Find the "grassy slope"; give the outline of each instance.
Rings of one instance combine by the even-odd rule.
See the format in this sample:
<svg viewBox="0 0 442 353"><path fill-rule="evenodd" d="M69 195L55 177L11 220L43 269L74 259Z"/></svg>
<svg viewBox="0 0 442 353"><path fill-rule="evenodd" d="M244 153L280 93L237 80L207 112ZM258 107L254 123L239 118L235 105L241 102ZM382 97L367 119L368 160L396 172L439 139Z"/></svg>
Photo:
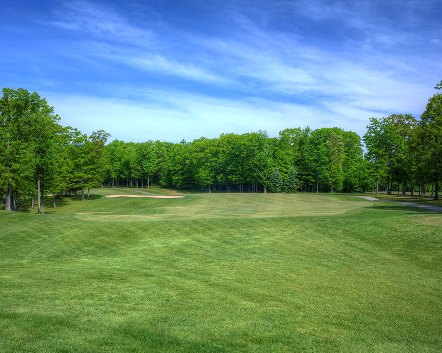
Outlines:
<svg viewBox="0 0 442 353"><path fill-rule="evenodd" d="M0 213L0 352L287 352L302 351L383 352L440 352L442 348L442 215L403 207L388 203L373 203L348 196L318 195L208 194L190 195L183 199L139 199L98 197L87 202L71 201L47 215ZM98 190L102 194L134 192L134 190Z"/></svg>

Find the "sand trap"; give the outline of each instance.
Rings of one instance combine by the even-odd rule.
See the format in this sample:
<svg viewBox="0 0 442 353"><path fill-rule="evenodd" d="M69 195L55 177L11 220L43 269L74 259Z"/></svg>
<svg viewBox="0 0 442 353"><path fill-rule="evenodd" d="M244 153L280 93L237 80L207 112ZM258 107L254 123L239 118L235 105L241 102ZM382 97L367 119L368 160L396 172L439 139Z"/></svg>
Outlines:
<svg viewBox="0 0 442 353"><path fill-rule="evenodd" d="M122 194L111 194L113 195L108 195L105 197L110 198L124 197L139 198L146 198L165 199L171 199L184 198L184 196L168 195L140 195Z"/></svg>
<svg viewBox="0 0 442 353"><path fill-rule="evenodd" d="M378 201L380 200L374 197L366 196L356 196L356 197L365 199L371 201Z"/></svg>

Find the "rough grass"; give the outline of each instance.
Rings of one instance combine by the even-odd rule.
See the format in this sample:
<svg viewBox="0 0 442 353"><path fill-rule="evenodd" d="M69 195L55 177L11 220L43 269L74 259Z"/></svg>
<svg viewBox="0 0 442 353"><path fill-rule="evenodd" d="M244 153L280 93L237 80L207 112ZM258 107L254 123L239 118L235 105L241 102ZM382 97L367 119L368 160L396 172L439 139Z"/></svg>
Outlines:
<svg viewBox="0 0 442 353"><path fill-rule="evenodd" d="M39 216L33 213L0 213L0 352L328 352L440 352L442 348L442 215L388 203L372 202L348 196L300 194L293 195L233 194L187 195L182 199L104 198L106 194L137 192L133 190L101 189L90 201L62 200L56 210L46 209L50 214Z"/></svg>

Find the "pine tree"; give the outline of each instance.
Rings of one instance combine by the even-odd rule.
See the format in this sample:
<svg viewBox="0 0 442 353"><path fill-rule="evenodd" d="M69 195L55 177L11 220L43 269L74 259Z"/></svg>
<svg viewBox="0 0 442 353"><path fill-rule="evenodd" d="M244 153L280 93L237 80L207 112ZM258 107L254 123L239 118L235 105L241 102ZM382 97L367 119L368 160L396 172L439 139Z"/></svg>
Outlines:
<svg viewBox="0 0 442 353"><path fill-rule="evenodd" d="M293 193L298 191L300 186L300 185L295 168L292 166L289 171L289 173L283 184L283 191L289 193Z"/></svg>
<svg viewBox="0 0 442 353"><path fill-rule="evenodd" d="M274 169L270 175L268 183L268 188L270 192L275 193L281 192L283 185L283 181L280 173L278 169Z"/></svg>

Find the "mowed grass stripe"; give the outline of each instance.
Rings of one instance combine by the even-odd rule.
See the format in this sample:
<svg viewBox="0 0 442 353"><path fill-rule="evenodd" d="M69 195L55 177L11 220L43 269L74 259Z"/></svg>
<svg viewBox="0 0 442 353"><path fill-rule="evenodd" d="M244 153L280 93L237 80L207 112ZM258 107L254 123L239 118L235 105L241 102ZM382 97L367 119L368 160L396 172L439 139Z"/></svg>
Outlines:
<svg viewBox="0 0 442 353"><path fill-rule="evenodd" d="M393 351L439 351L441 347L441 247L440 226L418 224L417 219L431 215L362 201L353 201L346 197L311 196L317 203L347 203L333 217L314 213L308 216L231 218L218 216L221 200L227 210L240 207L240 195L190 195L187 204L215 204L205 217L174 220L115 222L104 220L85 221L61 209L46 217L29 214L10 215L0 214L0 221L7 232L1 234L0 267L1 271L0 334L7 339L0 341L0 351L7 352L175 352L194 352ZM310 197L271 196L265 203L274 201L276 211L280 202L292 202L300 210ZM101 198L72 206L76 210L104 202ZM259 204L263 195L246 195L244 209L255 198ZM121 213L124 209L107 202L107 212ZM172 207L177 200L167 200L161 207Z"/></svg>

